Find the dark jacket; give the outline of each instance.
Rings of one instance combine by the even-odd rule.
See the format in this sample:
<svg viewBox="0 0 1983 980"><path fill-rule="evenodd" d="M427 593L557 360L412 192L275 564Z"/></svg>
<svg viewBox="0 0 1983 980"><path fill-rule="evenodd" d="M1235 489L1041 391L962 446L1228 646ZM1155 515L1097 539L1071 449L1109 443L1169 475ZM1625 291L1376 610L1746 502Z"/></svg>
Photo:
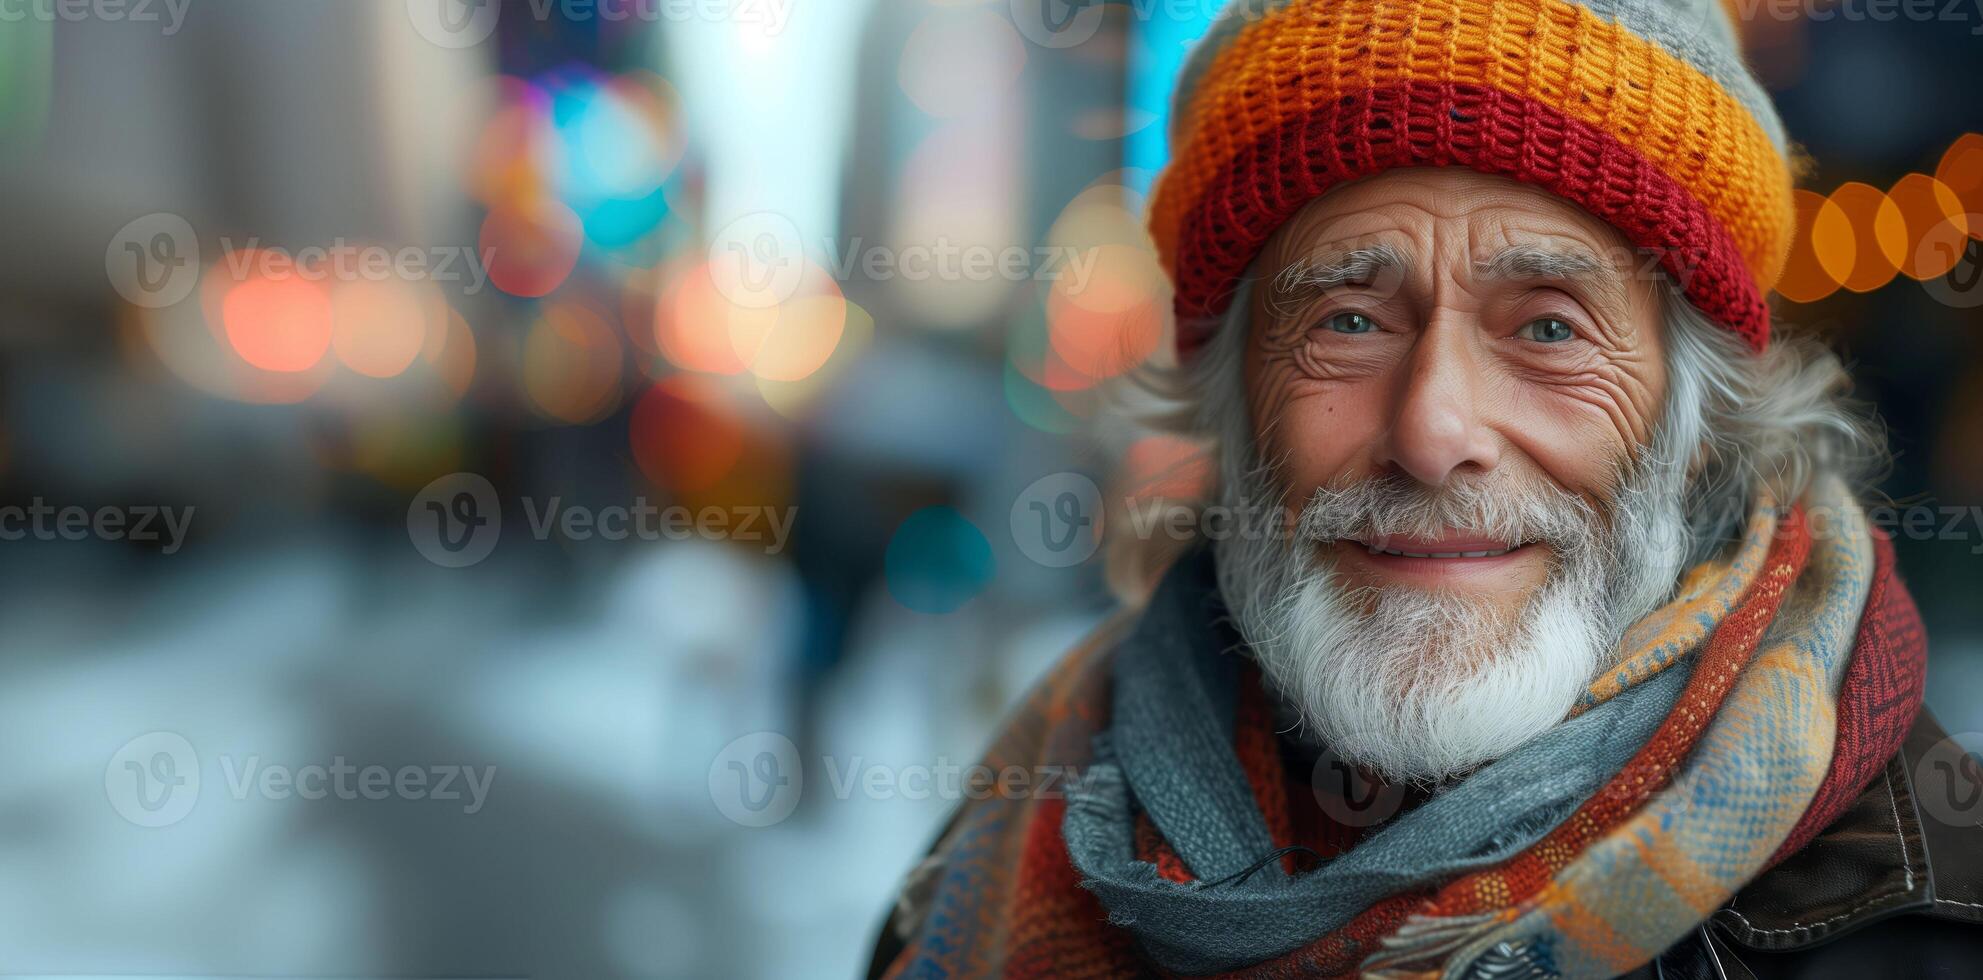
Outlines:
<svg viewBox="0 0 1983 980"><path fill-rule="evenodd" d="M1663 980L1748 980L1892 977L1983 978L1983 819L1983 772L1951 742L1929 711L1923 710L1898 753L1848 811L1809 844L1748 885L1686 939L1631 977Z"/></svg>
<svg viewBox="0 0 1983 980"><path fill-rule="evenodd" d="M1685 939L1630 976L1634 980L1856 980L1873 977L1920 978L1983 978L1983 770L1952 744L1931 714L1923 709L1901 749L1847 812L1806 846L1755 880ZM1542 980L1552 975L1539 970L1518 950L1508 950L1497 966L1477 962L1479 980ZM880 977L903 948L892 921L884 925L868 975Z"/></svg>

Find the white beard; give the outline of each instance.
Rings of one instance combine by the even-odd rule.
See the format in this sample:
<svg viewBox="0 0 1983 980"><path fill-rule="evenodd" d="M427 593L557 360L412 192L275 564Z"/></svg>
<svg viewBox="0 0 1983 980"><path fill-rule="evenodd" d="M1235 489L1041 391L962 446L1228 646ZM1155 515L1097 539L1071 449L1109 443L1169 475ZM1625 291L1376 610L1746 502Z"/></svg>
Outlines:
<svg viewBox="0 0 1983 980"><path fill-rule="evenodd" d="M1625 469L1607 521L1580 499L1552 485L1501 480L1431 489L1397 477L1320 490L1302 511L1291 547L1267 490L1271 475L1255 469L1227 497L1254 527L1216 542L1220 586L1236 625L1268 679L1310 735L1345 760L1394 783L1439 785L1502 756L1564 720L1598 673L1615 665L1623 630L1662 603L1671 592L1689 551L1681 498L1686 479L1681 467L1659 463L1655 451ZM1481 597L1400 587L1346 590L1317 545L1336 540L1400 534L1430 536L1443 528L1507 540L1546 542L1555 552L1548 580L1512 617Z"/></svg>

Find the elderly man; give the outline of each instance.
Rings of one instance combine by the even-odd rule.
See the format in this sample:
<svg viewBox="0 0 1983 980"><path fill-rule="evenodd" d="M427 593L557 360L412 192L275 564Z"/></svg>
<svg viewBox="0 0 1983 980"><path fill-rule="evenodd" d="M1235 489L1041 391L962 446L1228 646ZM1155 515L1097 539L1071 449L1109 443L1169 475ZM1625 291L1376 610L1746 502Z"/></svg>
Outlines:
<svg viewBox="0 0 1983 980"><path fill-rule="evenodd" d="M1152 230L1177 290L1180 416L1216 446L1221 531L1174 561L1144 605L1071 656L1020 710L986 761L1065 775L967 804L905 888L875 960L890 975L1579 976L1973 975L1983 919L1983 828L1934 818L1976 785L1920 760L1945 739L1920 709L1925 639L1886 542L1852 496L1882 456L1877 430L1842 403L1839 361L1814 341L1773 332L1765 300L1794 234L1788 145L1770 105L1739 60L1733 28L1714 0L1373 2L1259 0L1219 20L1180 77L1173 161L1152 198Z"/></svg>

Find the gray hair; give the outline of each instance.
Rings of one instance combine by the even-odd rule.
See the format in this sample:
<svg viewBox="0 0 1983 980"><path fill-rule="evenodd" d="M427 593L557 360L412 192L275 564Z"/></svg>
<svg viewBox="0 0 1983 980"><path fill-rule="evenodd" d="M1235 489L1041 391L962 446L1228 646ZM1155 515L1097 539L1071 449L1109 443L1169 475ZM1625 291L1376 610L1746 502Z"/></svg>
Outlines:
<svg viewBox="0 0 1983 980"><path fill-rule="evenodd" d="M1670 282L1663 282L1668 394L1654 445L1693 447L1684 505L1689 565L1712 556L1740 535L1749 514L1763 495L1782 505L1797 501L1821 478L1838 477L1854 495L1866 492L1890 462L1884 430L1865 406L1849 398L1850 380L1838 356L1816 337L1780 330L1762 354L1697 310ZM1140 374L1135 381L1165 405L1148 417L1158 427L1209 442L1219 483L1209 495L1215 502L1257 464L1243 368L1250 317L1250 280L1244 280L1207 344L1190 364ZM1118 549L1110 557L1125 564L1111 572L1112 585L1131 598L1147 588L1170 555L1133 556Z"/></svg>

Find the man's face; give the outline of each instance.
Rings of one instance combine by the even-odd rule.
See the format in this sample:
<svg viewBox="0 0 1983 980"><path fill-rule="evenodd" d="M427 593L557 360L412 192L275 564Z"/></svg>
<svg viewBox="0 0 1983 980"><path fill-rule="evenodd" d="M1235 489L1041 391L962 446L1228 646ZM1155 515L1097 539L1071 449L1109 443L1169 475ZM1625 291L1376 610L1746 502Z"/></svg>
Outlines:
<svg viewBox="0 0 1983 980"><path fill-rule="evenodd" d="M1622 464L1652 437L1666 381L1657 295L1639 269L1645 264L1616 230L1544 190L1459 168L1391 171L1333 191L1306 207L1274 235L1262 256L1245 365L1246 388L1260 457L1282 461L1280 490L1297 506L1318 488L1393 475L1434 490L1467 480L1488 483L1546 481L1603 509ZM1549 543L1488 540L1465 529L1443 528L1430 535L1317 543L1348 587L1430 590L1481 597L1512 613L1545 583L1552 559Z"/></svg>
<svg viewBox="0 0 1983 980"><path fill-rule="evenodd" d="M1439 782L1499 757L1563 719L1594 676L1613 662L1622 628L1663 600L1679 574L1687 451L1655 436L1667 385L1658 294L1618 232L1541 190L1460 169L1390 172L1331 192L1279 229L1260 259L1241 369L1253 451L1227 488L1228 499L1288 534L1232 536L1218 541L1221 586L1238 625L1269 678L1319 736L1342 756L1397 779Z"/></svg>

